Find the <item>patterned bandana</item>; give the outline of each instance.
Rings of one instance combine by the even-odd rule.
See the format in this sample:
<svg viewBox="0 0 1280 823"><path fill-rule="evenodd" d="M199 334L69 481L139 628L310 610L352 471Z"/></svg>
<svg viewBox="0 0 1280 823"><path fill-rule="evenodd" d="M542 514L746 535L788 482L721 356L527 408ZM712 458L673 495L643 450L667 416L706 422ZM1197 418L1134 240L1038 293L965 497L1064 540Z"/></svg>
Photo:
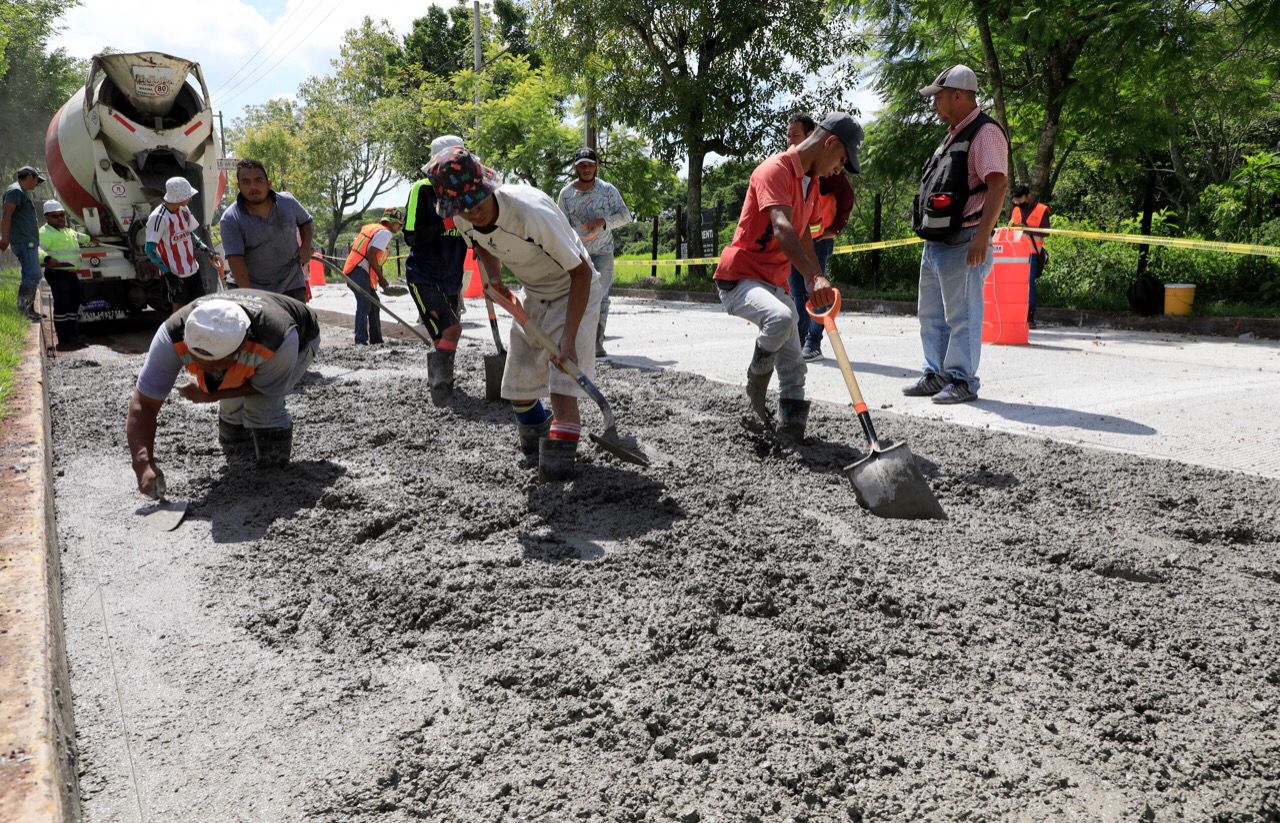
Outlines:
<svg viewBox="0 0 1280 823"><path fill-rule="evenodd" d="M443 217L452 217L481 203L499 187L500 183L495 173L481 164L478 159L463 147L451 147L435 155L427 167L426 174L432 182L435 191L437 211Z"/></svg>

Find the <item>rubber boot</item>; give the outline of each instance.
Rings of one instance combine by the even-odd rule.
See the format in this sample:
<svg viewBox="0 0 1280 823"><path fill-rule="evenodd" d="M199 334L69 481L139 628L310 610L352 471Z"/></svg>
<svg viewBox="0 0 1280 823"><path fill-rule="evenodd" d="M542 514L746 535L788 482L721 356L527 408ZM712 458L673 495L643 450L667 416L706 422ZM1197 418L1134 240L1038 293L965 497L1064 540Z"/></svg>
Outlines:
<svg viewBox="0 0 1280 823"><path fill-rule="evenodd" d="M539 441L549 435L551 423L551 417L549 416L544 422L534 425L528 425L517 423L517 428L520 449L523 455L531 457L539 454Z"/></svg>
<svg viewBox="0 0 1280 823"><path fill-rule="evenodd" d="M539 458L538 465L540 478L544 481L556 482L570 479L574 474L577 452L579 441L573 440L560 440L547 437L539 440Z"/></svg>
<svg viewBox="0 0 1280 823"><path fill-rule="evenodd" d="M21 314L32 320L37 320L42 319L43 315L39 314L35 308L35 302L37 294L37 287L32 287L26 288L20 287L17 294L18 307Z"/></svg>
<svg viewBox="0 0 1280 823"><path fill-rule="evenodd" d="M218 435L219 443L224 451L229 451L249 443L252 438L251 432L242 425L230 422L219 417L218 422Z"/></svg>
<svg viewBox="0 0 1280 823"><path fill-rule="evenodd" d="M434 405L441 406L452 400L454 393L454 375L455 351L432 351L428 356L428 375L431 398Z"/></svg>
<svg viewBox="0 0 1280 823"><path fill-rule="evenodd" d="M799 446L803 443L811 401L782 398L779 401L779 425L776 433L782 438Z"/></svg>
<svg viewBox="0 0 1280 823"><path fill-rule="evenodd" d="M256 464L258 468L269 468L287 465L291 456L293 428L261 429L251 429L256 455Z"/></svg>
<svg viewBox="0 0 1280 823"><path fill-rule="evenodd" d="M604 348L605 330L605 323L602 318L597 327L597 331L595 347L595 356L598 358L603 358L608 356Z"/></svg>
<svg viewBox="0 0 1280 823"><path fill-rule="evenodd" d="M767 391L778 356L777 352L767 352L757 345L747 372L746 394L754 413L767 425L772 428L774 424L773 415L766 403Z"/></svg>

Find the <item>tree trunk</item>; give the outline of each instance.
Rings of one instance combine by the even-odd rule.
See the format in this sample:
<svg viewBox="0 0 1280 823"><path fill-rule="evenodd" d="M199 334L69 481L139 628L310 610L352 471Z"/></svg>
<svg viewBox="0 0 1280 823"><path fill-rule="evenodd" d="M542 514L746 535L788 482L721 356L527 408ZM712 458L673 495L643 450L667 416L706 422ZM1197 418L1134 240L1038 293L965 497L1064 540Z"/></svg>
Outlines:
<svg viewBox="0 0 1280 823"><path fill-rule="evenodd" d="M686 204L686 221L689 257L703 257L701 230L701 193L704 162L706 151L703 145L702 134L689 137L686 144L689 148L688 165L688 180ZM706 268L700 265L690 267L690 275L698 277L706 277Z"/></svg>
<svg viewBox="0 0 1280 823"><path fill-rule="evenodd" d="M1071 83L1071 73L1079 54L1078 48L1049 54L1045 82L1045 102L1044 115L1031 176L1030 187L1037 200L1046 201L1052 196L1054 160L1056 141L1059 131L1066 92Z"/></svg>
<svg viewBox="0 0 1280 823"><path fill-rule="evenodd" d="M327 254L332 257L337 256L337 239L341 229L340 221L342 214L337 214L335 217L331 215L331 224L328 232L327 249Z"/></svg>

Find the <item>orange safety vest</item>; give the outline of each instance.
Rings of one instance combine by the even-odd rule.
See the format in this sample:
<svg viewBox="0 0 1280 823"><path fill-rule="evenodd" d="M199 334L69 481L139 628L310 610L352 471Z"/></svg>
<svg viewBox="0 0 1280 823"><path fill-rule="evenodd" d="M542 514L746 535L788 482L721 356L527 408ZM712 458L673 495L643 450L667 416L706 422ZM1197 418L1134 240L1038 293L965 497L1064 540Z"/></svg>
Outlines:
<svg viewBox="0 0 1280 823"><path fill-rule="evenodd" d="M246 339L239 350L234 355L234 362L225 372L218 390L239 388L252 377L258 367L274 356L275 352L263 345ZM176 353L185 368L194 375L201 390L206 393L210 393L206 380L205 368L190 353L186 341L178 341L173 344Z"/></svg>
<svg viewBox="0 0 1280 823"><path fill-rule="evenodd" d="M1024 226L1032 228L1044 227L1049 210L1045 203L1037 203L1024 222L1021 208L1018 204L1013 206L1011 214L1011 224L1015 226ZM1037 255L1043 253L1043 235L1027 234Z"/></svg>
<svg viewBox="0 0 1280 823"><path fill-rule="evenodd" d="M370 246L375 235L379 232L387 228L380 223L372 223L362 227L352 244L349 254L344 263L343 273L348 276L356 269L359 263L367 260ZM377 287L376 276L373 272L372 266L370 266L371 286ZM379 260L385 252L378 250L374 250Z"/></svg>
<svg viewBox="0 0 1280 823"><path fill-rule="evenodd" d="M834 193L824 194L819 189L809 222L811 235L815 239L830 228L834 221L837 207L836 199Z"/></svg>

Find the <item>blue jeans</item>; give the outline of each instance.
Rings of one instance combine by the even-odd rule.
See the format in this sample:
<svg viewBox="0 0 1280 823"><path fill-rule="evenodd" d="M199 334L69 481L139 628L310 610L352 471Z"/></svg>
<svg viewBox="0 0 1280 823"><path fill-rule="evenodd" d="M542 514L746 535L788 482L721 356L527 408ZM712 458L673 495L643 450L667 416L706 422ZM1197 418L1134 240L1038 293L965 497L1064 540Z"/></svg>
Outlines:
<svg viewBox="0 0 1280 823"><path fill-rule="evenodd" d="M992 249L989 244L985 260L978 266L969 267L966 263L968 245L976 232L974 227L957 232L954 244L929 241L925 243L920 264L918 314L924 359L923 370L956 382L964 382L976 393L980 384L977 374L980 359L983 312L983 285L993 263Z"/></svg>
<svg viewBox="0 0 1280 823"><path fill-rule="evenodd" d="M797 324L802 348L816 349L820 348L823 335L823 325L812 320L805 307L808 297L806 283L798 270L793 267L789 276L789 290L795 304L797 315ZM814 248L820 268L824 276L827 274L828 262L834 248L834 238L823 240L814 240Z"/></svg>
<svg viewBox="0 0 1280 823"><path fill-rule="evenodd" d="M614 255L612 251L596 254L589 254L592 265L600 276L602 292L598 326L602 330L606 327L609 308L609 295L614 277L615 270L614 261Z"/></svg>
<svg viewBox="0 0 1280 823"><path fill-rule="evenodd" d="M40 282L42 273L38 248L34 245L14 243L11 248L18 261L21 272L20 282L17 297L17 304L20 311L25 312L34 309L34 302L35 294Z"/></svg>
<svg viewBox="0 0 1280 823"><path fill-rule="evenodd" d="M355 295L356 303L354 340L358 344L372 343L379 344L383 342L379 308L354 289L350 289ZM370 272L366 269L358 266L348 277L366 291L372 293Z"/></svg>

